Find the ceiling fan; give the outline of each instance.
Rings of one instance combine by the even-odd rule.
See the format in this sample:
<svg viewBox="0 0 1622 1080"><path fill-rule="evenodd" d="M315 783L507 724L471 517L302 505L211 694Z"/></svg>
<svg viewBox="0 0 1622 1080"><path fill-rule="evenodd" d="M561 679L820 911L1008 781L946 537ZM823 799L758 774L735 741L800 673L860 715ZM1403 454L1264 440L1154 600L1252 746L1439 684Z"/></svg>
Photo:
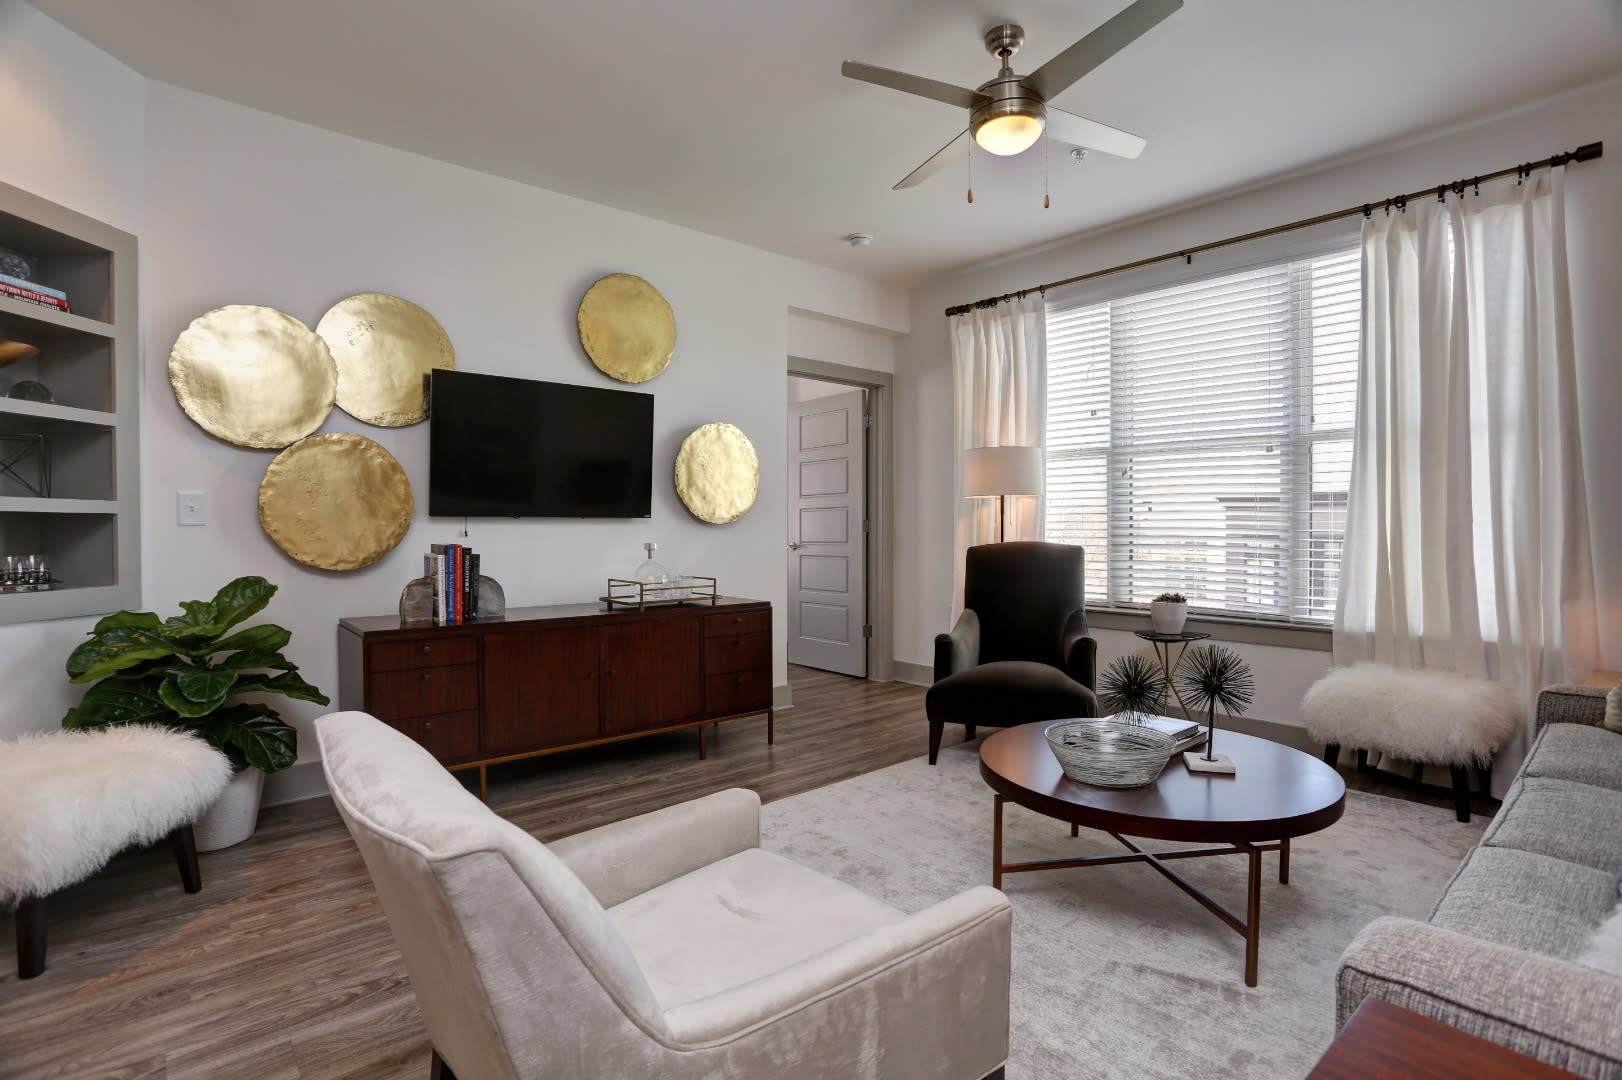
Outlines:
<svg viewBox="0 0 1622 1080"><path fill-rule="evenodd" d="M1016 24L995 25L983 38L988 51L1002 63L998 75L974 90L861 62L847 61L841 66L843 76L969 109L969 126L893 187L893 191L914 187L969 153L968 135L986 152L1002 156L1014 156L1033 146L1045 129L1050 139L1133 159L1147 146L1144 138L1047 105L1048 101L1181 8L1184 0L1138 0L1026 76L1016 75L1009 64L1024 42L1024 30Z"/></svg>

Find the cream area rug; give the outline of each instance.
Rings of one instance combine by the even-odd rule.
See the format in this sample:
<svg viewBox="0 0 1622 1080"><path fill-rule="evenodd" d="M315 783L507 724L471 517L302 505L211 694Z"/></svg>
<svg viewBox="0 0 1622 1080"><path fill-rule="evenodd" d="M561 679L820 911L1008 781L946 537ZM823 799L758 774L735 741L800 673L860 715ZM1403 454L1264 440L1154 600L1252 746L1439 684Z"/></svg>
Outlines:
<svg viewBox="0 0 1622 1080"><path fill-rule="evenodd" d="M1362 927L1380 914L1424 918L1487 822L1478 816L1468 825L1455 822L1452 811L1351 791L1343 818L1329 829L1293 841L1289 886L1277 883L1276 853L1265 855L1259 987L1247 989L1243 980L1243 939L1148 866L1130 864L1008 875L1003 886L1013 906L1011 1077L1229 1078L1301 1080L1333 1038L1335 964L1342 950ZM763 808L763 844L907 910L913 912L972 885L990 883L992 795L978 775L977 742L945 749L936 768L921 758L769 804ZM1101 832L1069 837L1069 826L1008 803L1005 813L1005 857L1011 861L1121 852L1120 844ZM1243 916L1247 859L1227 856L1177 862L1177 870L1230 909ZM1151 849L1186 845L1144 842Z"/></svg>

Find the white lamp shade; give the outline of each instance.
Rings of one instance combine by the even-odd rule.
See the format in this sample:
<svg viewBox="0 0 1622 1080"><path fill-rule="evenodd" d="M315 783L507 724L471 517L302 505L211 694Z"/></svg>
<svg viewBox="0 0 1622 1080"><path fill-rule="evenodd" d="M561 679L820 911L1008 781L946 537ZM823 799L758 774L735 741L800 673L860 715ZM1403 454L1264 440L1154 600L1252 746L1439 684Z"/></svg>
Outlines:
<svg viewBox="0 0 1622 1080"><path fill-rule="evenodd" d="M996 446L965 450L962 497L1035 496L1043 493L1044 457L1042 447L1018 446Z"/></svg>

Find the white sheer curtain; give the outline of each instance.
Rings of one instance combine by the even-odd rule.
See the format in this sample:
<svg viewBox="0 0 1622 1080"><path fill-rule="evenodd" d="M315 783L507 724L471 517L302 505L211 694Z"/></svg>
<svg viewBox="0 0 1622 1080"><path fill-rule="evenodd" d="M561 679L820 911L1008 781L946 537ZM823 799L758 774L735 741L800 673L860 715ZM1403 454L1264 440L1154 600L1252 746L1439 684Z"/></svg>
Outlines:
<svg viewBox="0 0 1622 1080"><path fill-rule="evenodd" d="M1554 168L1522 183L1412 204L1404 212L1374 213L1363 231L1363 304L1358 408L1333 650L1337 665L1370 658L1400 666L1450 670L1495 679L1528 704L1547 682L1585 679L1597 654L1597 622L1592 548L1580 451L1564 218L1564 168Z"/></svg>
<svg viewBox="0 0 1622 1080"><path fill-rule="evenodd" d="M1039 294L950 317L949 324L953 350L956 417L956 459L954 463L956 506L956 540L954 552L954 612L961 609L964 553L969 546L994 541L996 533L995 499L962 499L963 451L976 447L1009 445L1042 446L1045 417L1046 352L1045 306ZM1008 501L1005 540L1038 539L1042 536L1042 499L1021 498Z"/></svg>

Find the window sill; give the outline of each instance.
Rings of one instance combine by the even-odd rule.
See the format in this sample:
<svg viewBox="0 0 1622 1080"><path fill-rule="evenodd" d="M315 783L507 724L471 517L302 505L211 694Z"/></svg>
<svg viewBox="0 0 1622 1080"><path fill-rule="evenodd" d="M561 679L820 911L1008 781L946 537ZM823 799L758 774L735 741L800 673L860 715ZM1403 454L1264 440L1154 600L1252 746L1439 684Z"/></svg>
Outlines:
<svg viewBox="0 0 1622 1080"><path fill-rule="evenodd" d="M1208 633L1218 641L1327 652L1331 651L1331 628L1280 623L1272 620L1255 620L1237 616L1190 615L1184 628L1192 632ZM1130 609L1088 607L1087 614L1089 627L1131 632L1151 629L1147 612Z"/></svg>

